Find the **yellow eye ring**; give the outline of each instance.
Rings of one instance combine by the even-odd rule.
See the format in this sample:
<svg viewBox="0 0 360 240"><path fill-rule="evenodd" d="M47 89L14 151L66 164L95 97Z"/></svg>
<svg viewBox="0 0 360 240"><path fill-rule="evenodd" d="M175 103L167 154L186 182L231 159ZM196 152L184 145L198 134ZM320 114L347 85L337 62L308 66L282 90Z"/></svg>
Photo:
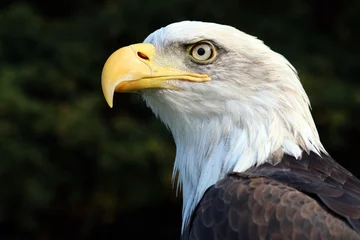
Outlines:
<svg viewBox="0 0 360 240"><path fill-rule="evenodd" d="M216 50L213 44L207 41L203 41L196 43L191 46L189 52L190 55L193 59L194 60L198 62L209 62L215 58L216 54Z"/></svg>

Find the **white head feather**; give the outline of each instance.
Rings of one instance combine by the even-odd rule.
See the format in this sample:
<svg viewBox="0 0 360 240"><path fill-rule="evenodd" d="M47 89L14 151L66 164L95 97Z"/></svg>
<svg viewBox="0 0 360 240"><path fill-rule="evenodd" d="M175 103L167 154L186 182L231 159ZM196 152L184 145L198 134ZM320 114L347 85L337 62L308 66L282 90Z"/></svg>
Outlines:
<svg viewBox="0 0 360 240"><path fill-rule="evenodd" d="M147 104L153 111L168 127L172 133L177 147L173 176L178 175L178 184L183 190L183 229L206 190L231 171L242 172L255 165L279 161L284 153L300 158L303 151L325 152L320 140L309 109L309 100L298 78L296 71L283 56L273 51L259 40L232 27L210 23L185 21L169 25L156 31L148 36L144 41L154 45L156 49L155 61L158 65L175 67L179 69L210 75L212 81L203 83L174 81L181 87L181 91L159 89L145 90L142 94ZM212 64L202 65L190 62L181 45L203 39L215 42L222 50Z"/></svg>

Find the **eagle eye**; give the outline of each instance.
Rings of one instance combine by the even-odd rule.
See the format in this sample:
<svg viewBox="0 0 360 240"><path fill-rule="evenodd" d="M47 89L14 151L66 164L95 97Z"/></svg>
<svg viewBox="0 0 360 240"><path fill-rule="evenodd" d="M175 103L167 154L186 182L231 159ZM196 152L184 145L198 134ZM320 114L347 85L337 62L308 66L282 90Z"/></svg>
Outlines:
<svg viewBox="0 0 360 240"><path fill-rule="evenodd" d="M208 62L214 59L216 52L215 47L209 42L205 41L201 41L192 45L189 52L191 56L195 61L200 62Z"/></svg>

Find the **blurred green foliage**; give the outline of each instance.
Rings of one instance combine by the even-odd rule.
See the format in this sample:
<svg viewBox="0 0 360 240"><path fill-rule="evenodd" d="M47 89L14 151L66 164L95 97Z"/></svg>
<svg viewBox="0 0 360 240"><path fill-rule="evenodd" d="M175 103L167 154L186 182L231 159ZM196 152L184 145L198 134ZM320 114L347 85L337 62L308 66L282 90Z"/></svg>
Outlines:
<svg viewBox="0 0 360 240"><path fill-rule="evenodd" d="M142 103L139 95L115 95L115 109L108 108L101 92L100 79L102 67L108 56L119 47L141 41L154 30L172 22L189 19L217 22L234 26L265 41L267 45L286 56L297 69L312 102L313 114L325 146L336 159L356 175L360 176L360 169L352 159L358 156L356 148L360 137L359 123L360 119L360 50L359 45L360 1L316 1L304 0L270 2L265 0L249 1L223 0L210 0L206 2L184 0L138 1L73 1L67 0L62 2L22 1L3 2L0 17L0 239L117 239L126 234L132 234L135 239L157 234L158 239L171 239L180 237L181 203L172 189L171 176L175 148L170 134ZM140 227L145 232L134 232Z"/></svg>

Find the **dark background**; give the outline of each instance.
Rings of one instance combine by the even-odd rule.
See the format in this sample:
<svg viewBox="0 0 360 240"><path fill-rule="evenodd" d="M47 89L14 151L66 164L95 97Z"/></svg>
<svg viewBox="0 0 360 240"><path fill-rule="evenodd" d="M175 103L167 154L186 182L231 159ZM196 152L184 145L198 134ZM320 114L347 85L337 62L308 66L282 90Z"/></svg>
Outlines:
<svg viewBox="0 0 360 240"><path fill-rule="evenodd" d="M141 41L154 30L175 21L191 19L215 22L234 26L263 40L273 49L284 55L297 69L312 102L313 114L325 147L334 158L356 175L360 176L359 156L360 120L360 29L360 0L343 1L313 0L274 1L264 0L243 1L227 0L194 1L190 0L129 1L101 0L59 1L1 1L0 13L0 218L0 239L141 239L145 238L166 239L179 239L181 223L181 195L177 198L171 182L172 165L174 158L174 143L169 133L144 105L139 96L129 94L115 95L115 109L108 108L101 91L100 78L104 62L111 53L122 46Z"/></svg>

